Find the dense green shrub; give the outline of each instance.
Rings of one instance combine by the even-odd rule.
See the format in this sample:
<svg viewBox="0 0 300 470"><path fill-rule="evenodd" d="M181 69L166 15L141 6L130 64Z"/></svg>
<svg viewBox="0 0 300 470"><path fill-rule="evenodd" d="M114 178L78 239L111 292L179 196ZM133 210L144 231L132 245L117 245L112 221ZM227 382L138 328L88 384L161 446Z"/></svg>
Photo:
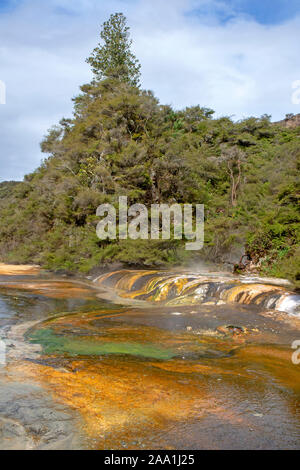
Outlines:
<svg viewBox="0 0 300 470"><path fill-rule="evenodd" d="M183 263L203 257L222 261L224 253L243 245L253 261L263 260L261 269L264 273L287 277L299 284L299 208L300 128L290 129L271 124L269 115L235 122L227 117L213 119L213 110L196 106L177 111L160 104L150 91L140 90L126 68L125 78L108 70L98 79L81 87L81 94L74 99L74 115L72 119L62 119L60 124L52 128L40 146L47 156L38 169L25 177L22 183L0 183L0 259L4 261L39 263L47 268L86 272L96 266L116 260L132 265L158 266ZM153 203L205 203L205 248L200 253L184 251L184 241L100 241L96 235L96 209L99 204L107 202L117 204L119 195L128 195L129 203L141 202L149 207Z"/></svg>

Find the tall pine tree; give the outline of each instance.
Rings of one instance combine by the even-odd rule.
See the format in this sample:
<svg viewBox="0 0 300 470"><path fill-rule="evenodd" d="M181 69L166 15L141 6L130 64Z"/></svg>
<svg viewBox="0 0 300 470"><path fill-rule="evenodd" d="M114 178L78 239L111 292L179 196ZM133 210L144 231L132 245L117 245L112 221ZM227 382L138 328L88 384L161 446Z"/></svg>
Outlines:
<svg viewBox="0 0 300 470"><path fill-rule="evenodd" d="M103 24L100 36L102 40L94 50L91 55L87 60L98 80L114 77L126 82L134 86L139 86L140 74L140 65L137 59L131 50L132 40L130 39L129 28L126 23L126 18L121 12L110 15L110 19Z"/></svg>

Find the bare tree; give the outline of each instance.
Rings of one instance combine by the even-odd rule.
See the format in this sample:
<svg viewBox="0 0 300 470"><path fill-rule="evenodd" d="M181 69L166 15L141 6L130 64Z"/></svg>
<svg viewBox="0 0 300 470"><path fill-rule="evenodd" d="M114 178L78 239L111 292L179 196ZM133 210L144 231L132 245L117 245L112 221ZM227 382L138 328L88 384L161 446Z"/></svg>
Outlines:
<svg viewBox="0 0 300 470"><path fill-rule="evenodd" d="M227 171L230 177L231 183L231 202L232 206L236 206L237 202L237 198L238 190L240 186L242 174L242 165L245 160L245 154L238 146L230 147L222 144L221 149L222 150L221 157L222 161L226 162L227 167Z"/></svg>

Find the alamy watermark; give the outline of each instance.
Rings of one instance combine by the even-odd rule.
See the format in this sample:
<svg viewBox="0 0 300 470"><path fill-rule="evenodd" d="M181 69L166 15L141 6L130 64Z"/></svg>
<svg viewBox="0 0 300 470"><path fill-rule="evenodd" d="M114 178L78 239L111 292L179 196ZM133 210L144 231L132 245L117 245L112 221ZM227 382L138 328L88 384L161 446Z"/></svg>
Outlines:
<svg viewBox="0 0 300 470"><path fill-rule="evenodd" d="M300 363L300 340L295 340L292 344L292 349L296 349L296 350L292 355L292 363L296 365L299 365Z"/></svg>
<svg viewBox="0 0 300 470"><path fill-rule="evenodd" d="M0 106L1 104L5 105L6 103L6 86L5 81L4 83L1 79L0 82Z"/></svg>
<svg viewBox="0 0 300 470"><path fill-rule="evenodd" d="M203 248L204 242L204 204L198 204L194 205L190 204L174 204L170 206L166 204L152 204L150 210L143 204L135 204L128 207L128 200L126 196L120 196L119 201L118 214L115 207L109 203L100 205L97 209L96 215L100 217L106 216L98 223L96 231L98 238L102 240L110 239L114 240L118 238L122 240L129 238L133 240L141 239L145 240L149 239L156 240L167 240L171 239L171 231L174 239L177 240L183 239L192 240L185 245L186 250L199 250Z"/></svg>
<svg viewBox="0 0 300 470"><path fill-rule="evenodd" d="M292 94L292 100L291 98L292 104L299 105L300 103L300 80L295 80L292 84L292 88L294 91Z"/></svg>
<svg viewBox="0 0 300 470"><path fill-rule="evenodd" d="M6 345L4 341L0 339L0 367L6 365Z"/></svg>

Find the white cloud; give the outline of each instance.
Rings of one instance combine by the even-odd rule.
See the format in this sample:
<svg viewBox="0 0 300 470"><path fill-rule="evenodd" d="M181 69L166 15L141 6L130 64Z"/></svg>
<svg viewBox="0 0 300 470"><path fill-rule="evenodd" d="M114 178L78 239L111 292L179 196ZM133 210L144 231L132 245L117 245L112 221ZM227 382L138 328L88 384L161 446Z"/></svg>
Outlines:
<svg viewBox="0 0 300 470"><path fill-rule="evenodd" d="M0 160L1 166L0 179L20 179L39 164L42 156L39 150L39 143L48 128L63 116L70 116L72 112L71 98L77 93L79 85L89 80L91 76L88 65L84 61L97 42L100 25L112 12L123 11L127 16L131 29L136 53L142 64L143 86L153 90L162 103L171 103L177 108L195 104L211 107L220 115L234 115L236 119L251 115L272 114L274 119L282 119L287 112L300 112L300 107L292 103L292 83L300 77L298 54L300 23L299 17L281 25L267 26L256 23L253 19L237 16L230 22L219 23L212 7L218 3L226 14L226 4L212 0L124 0L105 1L99 0L50 0L43 2L36 0L25 0L21 6L9 13L0 15L0 79L6 83L7 91L6 105L0 105L0 137L1 141ZM192 15L188 13L202 5L206 7L207 14Z"/></svg>

